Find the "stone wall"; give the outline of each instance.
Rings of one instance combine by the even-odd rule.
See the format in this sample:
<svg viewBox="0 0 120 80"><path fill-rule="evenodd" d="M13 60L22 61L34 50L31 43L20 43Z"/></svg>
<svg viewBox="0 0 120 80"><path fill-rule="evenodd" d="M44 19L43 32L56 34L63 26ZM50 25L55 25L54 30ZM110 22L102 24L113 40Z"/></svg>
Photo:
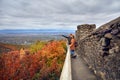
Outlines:
<svg viewBox="0 0 120 80"><path fill-rule="evenodd" d="M100 41L101 38L97 36L99 35L97 34L93 35L92 33L98 31L96 32L101 31L107 29L109 29L111 24L113 24L120 23L120 17L115 20L108 23L100 27L99 29L95 30L95 25L80 25L77 27L76 36L78 44L79 44L77 48L77 52L81 57L82 58L85 60L89 67L89 68L93 70L95 74L103 80L120 80L120 38L115 37L117 36L112 36L112 39L110 43L111 47L109 51L109 55L108 55L104 57L102 57L102 51ZM120 35L120 31L119 34L117 35ZM88 26L90 27L87 27Z"/></svg>
<svg viewBox="0 0 120 80"><path fill-rule="evenodd" d="M86 24L82 24L84 25L78 25L77 27L76 36L77 40L80 40L84 38L90 34L94 29L95 31L96 25L94 24L90 24L92 25Z"/></svg>

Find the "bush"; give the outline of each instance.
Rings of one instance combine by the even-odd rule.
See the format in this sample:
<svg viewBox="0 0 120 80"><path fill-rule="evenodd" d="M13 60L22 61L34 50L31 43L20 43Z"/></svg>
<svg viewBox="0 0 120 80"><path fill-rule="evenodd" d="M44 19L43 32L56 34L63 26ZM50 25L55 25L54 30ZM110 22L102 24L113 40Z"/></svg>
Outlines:
<svg viewBox="0 0 120 80"><path fill-rule="evenodd" d="M19 51L13 51L6 54L1 54L0 59L0 65L1 63L0 70L0 79L5 80L21 80L19 79L26 80L59 80L57 79L61 76L60 75L65 58L65 52L66 54L65 46L65 42L63 41L54 41L46 43L42 42L37 42L34 46L34 47L31 47L34 48L35 50L35 54L31 54L25 55L24 56L22 59L20 58ZM40 49L36 48L36 46L38 47L39 45L40 47L39 48ZM41 47L40 44L41 45L42 45ZM31 52L31 48L30 49Z"/></svg>
<svg viewBox="0 0 120 80"><path fill-rule="evenodd" d="M43 45L44 47L47 42L39 41L35 42L34 44L30 45L30 52L33 53L37 53L37 51L42 49L43 47Z"/></svg>

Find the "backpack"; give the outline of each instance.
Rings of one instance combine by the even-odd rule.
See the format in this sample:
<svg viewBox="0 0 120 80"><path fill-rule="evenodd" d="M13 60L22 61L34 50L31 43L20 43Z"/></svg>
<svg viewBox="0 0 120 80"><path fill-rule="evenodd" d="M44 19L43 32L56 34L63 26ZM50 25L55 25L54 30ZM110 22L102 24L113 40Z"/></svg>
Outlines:
<svg viewBox="0 0 120 80"><path fill-rule="evenodd" d="M78 45L78 44L75 40L75 47L79 46Z"/></svg>

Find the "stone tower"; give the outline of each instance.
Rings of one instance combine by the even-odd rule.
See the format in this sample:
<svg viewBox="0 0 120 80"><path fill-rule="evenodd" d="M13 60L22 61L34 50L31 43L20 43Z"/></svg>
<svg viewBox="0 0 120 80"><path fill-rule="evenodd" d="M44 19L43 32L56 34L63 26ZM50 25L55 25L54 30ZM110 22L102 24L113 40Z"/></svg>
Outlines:
<svg viewBox="0 0 120 80"><path fill-rule="evenodd" d="M83 39L87 36L93 31L96 29L96 25L94 24L82 24L84 25L79 25L77 26L76 37L77 42L78 40L82 40Z"/></svg>

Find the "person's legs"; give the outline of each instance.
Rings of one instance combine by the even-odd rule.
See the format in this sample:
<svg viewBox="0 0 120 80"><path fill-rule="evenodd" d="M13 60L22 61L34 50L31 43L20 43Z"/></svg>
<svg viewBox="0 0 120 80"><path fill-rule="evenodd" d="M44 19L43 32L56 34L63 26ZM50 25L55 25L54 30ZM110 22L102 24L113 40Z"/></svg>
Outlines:
<svg viewBox="0 0 120 80"><path fill-rule="evenodd" d="M71 57L73 57L74 51L75 50L70 50Z"/></svg>
<svg viewBox="0 0 120 80"><path fill-rule="evenodd" d="M71 50L71 55L74 55L74 50Z"/></svg>
<svg viewBox="0 0 120 80"><path fill-rule="evenodd" d="M76 55L74 55L75 51L73 50L71 50L71 56L72 58L76 58Z"/></svg>

